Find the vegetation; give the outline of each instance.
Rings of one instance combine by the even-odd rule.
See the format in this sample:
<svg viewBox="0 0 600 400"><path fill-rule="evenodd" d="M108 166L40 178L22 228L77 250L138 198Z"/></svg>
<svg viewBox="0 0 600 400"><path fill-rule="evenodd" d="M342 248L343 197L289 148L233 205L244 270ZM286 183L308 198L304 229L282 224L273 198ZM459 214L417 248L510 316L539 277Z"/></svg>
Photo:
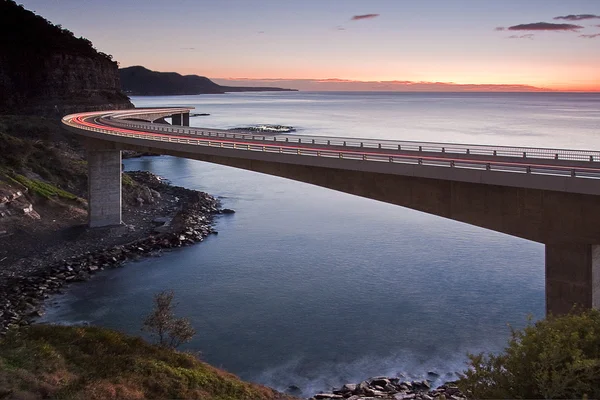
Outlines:
<svg viewBox="0 0 600 400"><path fill-rule="evenodd" d="M550 317L529 325L521 331L511 329L511 337L508 346L502 354L496 355L469 355L470 361L469 369L465 371L458 383L461 390L476 398L581 398L585 396L592 398L600 398L600 310L590 310L581 313L558 317Z"/></svg>
<svg viewBox="0 0 600 400"><path fill-rule="evenodd" d="M95 327L75 327L44 325L35 325L11 331L0 343L0 398L35 399L49 398L78 400L113 399L165 399L170 398L232 400L288 399L269 388L243 382L236 377L200 361L192 355L149 344L139 337L132 337L107 329Z"/></svg>
<svg viewBox="0 0 600 400"><path fill-rule="evenodd" d="M38 180L30 179L22 175L17 174L12 176L8 175L7 177L14 181L19 183L24 186L28 189L30 194L34 194L42 197L48 199L58 197L69 200L75 200L78 198L73 194L63 190L55 186Z"/></svg>
<svg viewBox="0 0 600 400"><path fill-rule="evenodd" d="M102 53L98 53L89 40L82 37L76 38L70 30L64 28L60 25L54 25L41 16L34 14L12 0L0 0L0 12L3 31L6 31L7 35L2 42L4 49L9 52L17 52L19 48L33 49L44 54L58 52L91 57L95 57L99 55L109 61L113 60L112 56Z"/></svg>
<svg viewBox="0 0 600 400"><path fill-rule="evenodd" d="M44 197L57 195L64 198L73 198L72 192L82 197L85 193L87 178L87 164L83 158L83 152L77 148L78 144L60 128L59 122L36 117L22 117L18 119L12 116L0 116L0 178L11 181L15 180Z"/></svg>
<svg viewBox="0 0 600 400"><path fill-rule="evenodd" d="M175 318L173 311L174 306L172 303L174 296L173 291L163 291L154 296L154 308L144 321L142 329L149 332L158 339L158 345L165 347L176 348L182 344L190 341L195 334L195 331L187 318Z"/></svg>

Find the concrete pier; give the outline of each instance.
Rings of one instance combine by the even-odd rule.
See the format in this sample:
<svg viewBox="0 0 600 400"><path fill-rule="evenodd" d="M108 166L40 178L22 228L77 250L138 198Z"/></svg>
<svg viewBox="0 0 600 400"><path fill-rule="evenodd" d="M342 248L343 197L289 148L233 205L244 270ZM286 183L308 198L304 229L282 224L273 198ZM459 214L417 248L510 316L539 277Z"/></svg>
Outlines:
<svg viewBox="0 0 600 400"><path fill-rule="evenodd" d="M178 113L172 115L172 125L175 126L189 126L189 122L190 114L188 113Z"/></svg>
<svg viewBox="0 0 600 400"><path fill-rule="evenodd" d="M120 150L95 150L88 147L87 151L88 169L88 223L90 227L98 227L120 225L122 222L122 213L121 209L122 203L121 183L122 161Z"/></svg>
<svg viewBox="0 0 600 400"><path fill-rule="evenodd" d="M567 314L574 306L581 309L600 308L600 246L585 244L545 244L546 286L546 312L555 315Z"/></svg>

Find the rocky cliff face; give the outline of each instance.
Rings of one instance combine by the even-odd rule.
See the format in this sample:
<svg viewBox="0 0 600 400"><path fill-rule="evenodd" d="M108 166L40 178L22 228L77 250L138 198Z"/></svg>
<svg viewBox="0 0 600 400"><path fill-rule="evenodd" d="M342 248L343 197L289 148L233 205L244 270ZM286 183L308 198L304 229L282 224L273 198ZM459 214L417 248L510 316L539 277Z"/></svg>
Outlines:
<svg viewBox="0 0 600 400"><path fill-rule="evenodd" d="M27 113L36 113L40 114L57 113L61 115L82 111L90 111L102 109L124 109L133 107L128 98L121 90L117 64L107 59L94 58L76 55L58 53L46 58L38 76L39 83L36 95L29 98L22 110Z"/></svg>
<svg viewBox="0 0 600 400"><path fill-rule="evenodd" d="M133 107L128 98L121 90L117 63L109 56L94 49L90 41L83 38L77 38L69 31L53 24L18 5L11 0L0 0L0 90L0 114L36 114L50 116L61 116L68 113L104 109L120 109Z"/></svg>

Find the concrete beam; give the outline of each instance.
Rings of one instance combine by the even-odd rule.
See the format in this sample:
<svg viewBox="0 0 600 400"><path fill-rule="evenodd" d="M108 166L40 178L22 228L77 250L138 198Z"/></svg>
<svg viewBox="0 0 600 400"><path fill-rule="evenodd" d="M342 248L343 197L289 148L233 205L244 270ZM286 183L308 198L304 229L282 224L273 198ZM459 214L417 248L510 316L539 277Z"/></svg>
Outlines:
<svg viewBox="0 0 600 400"><path fill-rule="evenodd" d="M183 113L182 116L182 126L188 126L189 128L190 124L189 122L190 120L190 116L189 112L187 113Z"/></svg>
<svg viewBox="0 0 600 400"><path fill-rule="evenodd" d="M545 248L546 258L546 314L560 315L568 313L575 307L583 309L600 308L600 246L585 244L546 244Z"/></svg>
<svg viewBox="0 0 600 400"><path fill-rule="evenodd" d="M181 126L182 124L182 115L184 114L179 113L177 114L173 114L172 117L172 125L175 126Z"/></svg>
<svg viewBox="0 0 600 400"><path fill-rule="evenodd" d="M120 225L122 222L122 195L121 191L122 175L122 167L121 150L94 149L88 146L87 150L88 170L88 223L90 227L98 227Z"/></svg>

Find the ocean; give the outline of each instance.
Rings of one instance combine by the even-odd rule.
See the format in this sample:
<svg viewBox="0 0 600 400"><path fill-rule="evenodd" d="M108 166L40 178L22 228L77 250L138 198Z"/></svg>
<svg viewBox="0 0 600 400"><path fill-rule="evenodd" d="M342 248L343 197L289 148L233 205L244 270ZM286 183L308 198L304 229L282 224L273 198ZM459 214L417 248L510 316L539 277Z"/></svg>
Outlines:
<svg viewBox="0 0 600 400"><path fill-rule="evenodd" d="M87 282L71 285L65 294L53 297L42 322L83 323L106 326L140 336L143 317L151 310L153 294L165 289L174 289L178 315L189 317L198 334L183 348L201 352L203 360L250 380L285 391L291 385L299 386L306 396L349 382L357 382L376 375L403 376L414 379L440 375L435 383L456 378L456 373L466 368L467 352L500 352L511 335L508 324L518 328L544 316L544 245L423 213L276 177L191 160L162 156L124 160L126 170L148 170L169 179L173 184L204 191L219 197L224 207L236 209L236 214L219 216L215 223L220 235L209 237L204 243L128 264L126 268L102 272ZM211 115L191 117L191 126L226 129L267 124L293 126L296 134L600 150L600 94L534 93L405 93L266 92L211 95L132 98L136 106L195 106L195 112Z"/></svg>

